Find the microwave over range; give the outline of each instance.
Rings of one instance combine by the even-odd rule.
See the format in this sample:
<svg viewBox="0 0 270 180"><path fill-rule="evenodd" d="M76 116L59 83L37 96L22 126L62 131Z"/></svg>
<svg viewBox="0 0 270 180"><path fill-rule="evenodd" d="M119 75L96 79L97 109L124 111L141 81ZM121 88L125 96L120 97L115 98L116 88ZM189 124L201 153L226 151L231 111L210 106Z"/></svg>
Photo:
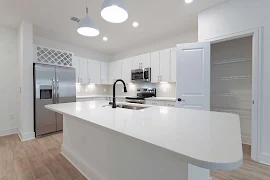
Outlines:
<svg viewBox="0 0 270 180"><path fill-rule="evenodd" d="M132 70L131 73L131 79L133 83L144 82L151 82L151 68L142 68L144 69L140 69Z"/></svg>

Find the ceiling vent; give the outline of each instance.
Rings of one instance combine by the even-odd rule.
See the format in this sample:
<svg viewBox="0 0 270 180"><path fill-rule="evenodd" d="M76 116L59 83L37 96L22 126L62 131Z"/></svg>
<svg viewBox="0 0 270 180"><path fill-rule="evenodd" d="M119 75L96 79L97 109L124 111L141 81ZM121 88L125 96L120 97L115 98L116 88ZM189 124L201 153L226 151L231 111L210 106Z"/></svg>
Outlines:
<svg viewBox="0 0 270 180"><path fill-rule="evenodd" d="M71 20L78 23L80 22L80 19L76 17L72 16L74 17L71 17Z"/></svg>

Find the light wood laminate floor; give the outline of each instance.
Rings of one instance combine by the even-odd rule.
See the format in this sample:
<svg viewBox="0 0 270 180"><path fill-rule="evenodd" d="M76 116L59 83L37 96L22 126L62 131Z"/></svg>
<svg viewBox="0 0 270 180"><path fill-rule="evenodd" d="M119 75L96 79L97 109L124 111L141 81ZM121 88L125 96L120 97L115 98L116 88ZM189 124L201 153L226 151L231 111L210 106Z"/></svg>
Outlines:
<svg viewBox="0 0 270 180"><path fill-rule="evenodd" d="M32 180L36 179L41 180L81 180L85 179L73 165L66 160L60 153L60 150L62 142L62 134L56 134L50 136L38 139L23 142L22 143L17 135L12 135L0 137L0 180Z"/></svg>
<svg viewBox="0 0 270 180"><path fill-rule="evenodd" d="M62 141L62 134L56 134L50 136L29 141L21 142L17 135L13 135L0 137L0 180L32 180L36 179L41 180L83 180L85 179L76 168L63 157L60 152ZM229 172L211 172L211 177L215 180L270 180L270 166L257 163L250 159L250 155L251 151L249 146L244 145L244 164L242 168L238 170Z"/></svg>

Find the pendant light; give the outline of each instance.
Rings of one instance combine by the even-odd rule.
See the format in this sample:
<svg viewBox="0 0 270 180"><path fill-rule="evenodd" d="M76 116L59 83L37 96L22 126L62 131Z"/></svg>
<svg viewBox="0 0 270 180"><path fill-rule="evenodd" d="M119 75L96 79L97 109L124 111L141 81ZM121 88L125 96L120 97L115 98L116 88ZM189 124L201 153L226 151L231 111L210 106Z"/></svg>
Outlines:
<svg viewBox="0 0 270 180"><path fill-rule="evenodd" d="M121 23L127 20L128 19L128 15L127 8L123 0L104 0L104 1L101 8L101 14L102 18L109 22L114 23Z"/></svg>
<svg viewBox="0 0 270 180"><path fill-rule="evenodd" d="M96 24L89 18L88 13L88 7L87 0L86 1L86 17L80 20L78 24L78 27L77 32L82 35L84 36L88 36L92 37L100 35L98 34L100 33L98 28Z"/></svg>

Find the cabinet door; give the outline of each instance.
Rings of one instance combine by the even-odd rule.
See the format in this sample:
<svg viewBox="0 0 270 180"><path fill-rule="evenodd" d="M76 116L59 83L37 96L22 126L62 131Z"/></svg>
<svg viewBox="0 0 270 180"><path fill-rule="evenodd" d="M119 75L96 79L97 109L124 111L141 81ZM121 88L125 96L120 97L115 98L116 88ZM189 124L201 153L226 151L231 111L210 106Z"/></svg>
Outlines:
<svg viewBox="0 0 270 180"><path fill-rule="evenodd" d="M100 74L100 62L98 61L92 60L88 60L88 81L89 83L100 84L100 78L101 80L100 76L101 72Z"/></svg>
<svg viewBox="0 0 270 180"><path fill-rule="evenodd" d="M130 59L126 59L122 60L122 78L126 83L130 83L131 81L131 77L132 63L132 59L128 58Z"/></svg>
<svg viewBox="0 0 270 180"><path fill-rule="evenodd" d="M89 83L88 76L88 66L87 61L89 61L85 58L80 58L80 83L85 84Z"/></svg>
<svg viewBox="0 0 270 180"><path fill-rule="evenodd" d="M150 105L159 106L165 106L166 105L165 101L161 101L151 100L146 100L146 104Z"/></svg>
<svg viewBox="0 0 270 180"><path fill-rule="evenodd" d="M75 68L76 72L76 83L80 83L80 59L79 58L74 56L73 59L73 67Z"/></svg>
<svg viewBox="0 0 270 180"><path fill-rule="evenodd" d="M150 52L149 54L145 54L141 56L141 68L150 68L151 66L151 57Z"/></svg>
<svg viewBox="0 0 270 180"><path fill-rule="evenodd" d="M119 61L110 62L109 67L109 83L112 84L116 81L114 80L121 79L121 73L122 75L121 70L122 70L121 65L121 60L117 60Z"/></svg>
<svg viewBox="0 0 270 180"><path fill-rule="evenodd" d="M108 71L109 73L109 64L105 62L101 62L101 81L100 79L102 85L103 84L108 84L109 82L108 77L109 79Z"/></svg>
<svg viewBox="0 0 270 180"><path fill-rule="evenodd" d="M160 69L160 82L169 82L170 80L170 65L171 67L170 58L170 49L168 49L160 51L160 65L159 63Z"/></svg>
<svg viewBox="0 0 270 180"><path fill-rule="evenodd" d="M159 78L160 68L159 63L160 65L160 53L158 52L155 52L151 53L151 81L152 83L156 83L159 82Z"/></svg>
<svg viewBox="0 0 270 180"><path fill-rule="evenodd" d="M176 82L176 48L172 48L171 51L171 69L170 69L171 71L170 82Z"/></svg>
<svg viewBox="0 0 270 180"><path fill-rule="evenodd" d="M132 64L132 69L140 69L141 67L142 57L140 56L135 56L137 57L133 57Z"/></svg>
<svg viewBox="0 0 270 180"><path fill-rule="evenodd" d="M166 102L166 106L169 107L175 107L176 106L176 102Z"/></svg>

